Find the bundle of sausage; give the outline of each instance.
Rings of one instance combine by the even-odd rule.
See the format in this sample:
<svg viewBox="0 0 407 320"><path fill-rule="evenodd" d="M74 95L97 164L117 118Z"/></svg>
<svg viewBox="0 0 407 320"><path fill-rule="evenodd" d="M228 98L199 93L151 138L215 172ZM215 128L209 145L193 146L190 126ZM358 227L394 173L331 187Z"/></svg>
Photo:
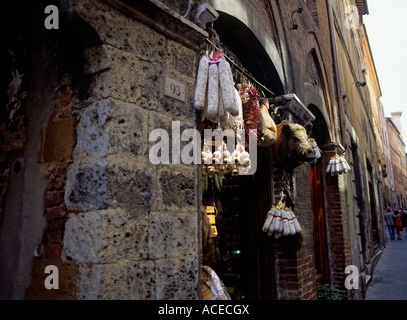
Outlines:
<svg viewBox="0 0 407 320"><path fill-rule="evenodd" d="M344 156L335 155L335 157L331 158L327 167L326 172L326 173L330 173L331 176L335 176L340 175L344 173L346 173L351 170L351 168L344 157Z"/></svg>
<svg viewBox="0 0 407 320"><path fill-rule="evenodd" d="M213 122L222 124L226 127L231 116L238 117L242 112L242 105L239 93L234 86L233 76L229 64L226 60L221 50L217 50L211 59L207 54L201 58L198 69L194 101L195 108L202 111L203 116Z"/></svg>
<svg viewBox="0 0 407 320"><path fill-rule="evenodd" d="M272 236L274 232L274 237L277 239L281 237L281 235L286 236L290 235L294 235L301 232L301 228L297 219L293 211L289 208L288 208L280 201L277 205L272 207L269 211L266 218L263 226L262 231L267 233L268 236Z"/></svg>
<svg viewBox="0 0 407 320"><path fill-rule="evenodd" d="M201 156L203 167L203 175L209 174L210 175L221 173L221 174L231 172L235 175L239 174L239 170L250 169L251 163L250 159L250 155L245 149L244 145L237 143L235 150L231 153L229 152L225 143L223 145L219 146L218 150L212 153L210 149L206 146L204 146L202 151Z"/></svg>
<svg viewBox="0 0 407 320"><path fill-rule="evenodd" d="M310 143L312 148L315 153L315 159L308 163L312 164L316 164L319 158L320 160L321 156L321 151L315 140L315 139L310 138L309 140L308 138L309 143Z"/></svg>

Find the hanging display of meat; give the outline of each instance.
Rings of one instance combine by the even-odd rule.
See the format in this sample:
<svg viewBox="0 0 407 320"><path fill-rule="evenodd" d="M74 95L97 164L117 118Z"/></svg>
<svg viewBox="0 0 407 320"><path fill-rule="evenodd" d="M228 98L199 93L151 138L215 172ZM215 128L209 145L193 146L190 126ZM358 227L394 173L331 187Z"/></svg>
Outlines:
<svg viewBox="0 0 407 320"><path fill-rule="evenodd" d="M247 82L246 79L243 78L240 84L236 85L240 95L243 107L243 114L245 129L246 137L246 141L250 140L249 139L249 132L253 132L253 136L250 138L257 140L257 131L260 122L259 117L260 111L259 100L260 96L255 87ZM248 131L253 128L255 130Z"/></svg>
<svg viewBox="0 0 407 320"><path fill-rule="evenodd" d="M242 144L237 144L234 151L231 153L227 150L227 146L224 142L213 154L210 147L204 145L201 155L202 164L203 186L203 191L205 194L208 184L208 179L209 177L213 178L214 183L217 190L220 190L222 186L222 181L224 177L224 174L231 173L233 177L238 175L241 170L249 170L251 165L250 155Z"/></svg>
<svg viewBox="0 0 407 320"><path fill-rule="evenodd" d="M197 75L194 100L194 105L197 110L202 110L203 117L208 119L213 122L221 124L221 128L226 128L229 123L229 119L235 117L242 117L243 113L240 98L235 86L230 66L220 49L214 53L212 57L205 55L200 59Z"/></svg>
<svg viewBox="0 0 407 320"><path fill-rule="evenodd" d="M309 164L316 164L319 158L320 160L321 156L321 151L318 146L316 141L315 140L315 139L310 138L308 140L311 145L312 149L313 150L315 154L315 158L311 161L308 161Z"/></svg>
<svg viewBox="0 0 407 320"><path fill-rule="evenodd" d="M326 173L330 173L331 176L336 176L345 173L349 172L351 169L344 156L340 156L336 154L335 156L331 158L327 167L326 172Z"/></svg>
<svg viewBox="0 0 407 320"><path fill-rule="evenodd" d="M301 228L297 219L292 209L287 207L284 201L285 198L283 193L280 201L274 206L270 209L268 213L262 228L263 232L267 233L268 236L272 236L274 234L275 239L280 239L281 235L285 236L298 234L301 232Z"/></svg>

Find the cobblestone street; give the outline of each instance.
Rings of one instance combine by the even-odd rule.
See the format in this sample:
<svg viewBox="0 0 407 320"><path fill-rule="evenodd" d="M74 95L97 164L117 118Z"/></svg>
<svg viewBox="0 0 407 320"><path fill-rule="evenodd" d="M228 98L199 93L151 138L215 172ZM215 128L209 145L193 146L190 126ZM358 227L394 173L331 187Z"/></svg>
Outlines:
<svg viewBox="0 0 407 320"><path fill-rule="evenodd" d="M396 235L395 240L391 240L387 231L387 239L388 241L383 253L373 274L373 279L367 291L366 300L407 300L407 274L406 270L407 264L407 232L403 228L402 241L398 240Z"/></svg>

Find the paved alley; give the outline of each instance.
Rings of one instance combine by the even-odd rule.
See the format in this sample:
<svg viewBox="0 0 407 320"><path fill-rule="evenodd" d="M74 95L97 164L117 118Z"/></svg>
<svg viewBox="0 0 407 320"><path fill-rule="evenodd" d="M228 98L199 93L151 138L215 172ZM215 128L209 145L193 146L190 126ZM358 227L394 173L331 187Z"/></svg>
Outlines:
<svg viewBox="0 0 407 320"><path fill-rule="evenodd" d="M404 228L401 241L397 240L397 235L395 240L391 240L387 232L387 237L388 241L381 258L373 274L373 279L367 291L366 300L407 300L407 233Z"/></svg>

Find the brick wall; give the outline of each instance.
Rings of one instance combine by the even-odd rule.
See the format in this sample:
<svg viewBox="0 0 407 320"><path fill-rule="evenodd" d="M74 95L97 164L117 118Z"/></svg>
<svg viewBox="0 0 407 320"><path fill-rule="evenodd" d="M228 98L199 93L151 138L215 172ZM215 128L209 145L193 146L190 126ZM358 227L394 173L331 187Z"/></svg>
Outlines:
<svg viewBox="0 0 407 320"><path fill-rule="evenodd" d="M301 234L288 237L282 237L276 241L275 252L276 286L277 294L276 298L280 300L312 300L317 298L316 281L315 262L313 248L313 225L311 196L309 178L309 165L305 164L292 171L279 169L274 169L274 182L275 202L278 202L282 185L283 177L287 177L291 185L291 190L294 202L294 212L299 222L302 229Z"/></svg>
<svg viewBox="0 0 407 320"><path fill-rule="evenodd" d="M349 243L348 216L345 209L344 188L344 179L346 179L346 175L332 176L329 174L324 174L324 181L326 189L326 211L329 260L330 284L338 290L342 296L347 297L348 293L344 286L346 275L344 271L346 267L351 264L351 255ZM332 155L332 150L325 150L322 163L324 168L326 168Z"/></svg>

